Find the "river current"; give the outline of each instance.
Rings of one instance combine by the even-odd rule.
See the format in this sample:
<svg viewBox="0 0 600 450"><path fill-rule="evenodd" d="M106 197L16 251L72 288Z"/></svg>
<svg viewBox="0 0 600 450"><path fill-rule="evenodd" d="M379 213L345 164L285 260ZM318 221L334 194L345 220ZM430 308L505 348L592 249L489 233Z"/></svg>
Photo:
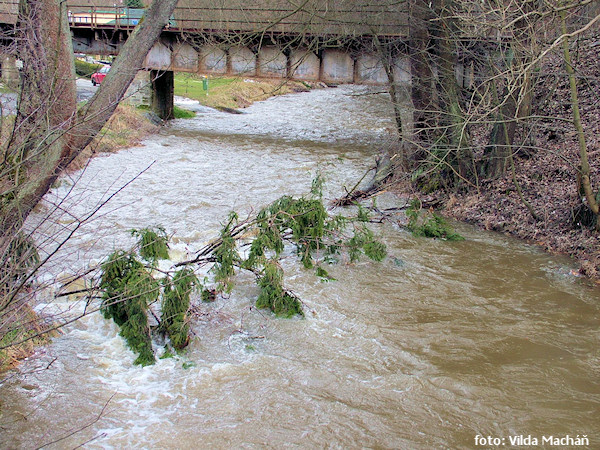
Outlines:
<svg viewBox="0 0 600 450"><path fill-rule="evenodd" d="M373 225L373 232L387 245L389 256L382 262L341 263L327 268L336 281L325 283L301 267L291 251L284 257L285 283L303 300L307 318L286 320L252 308L258 294L252 276L241 274L230 297L199 306L193 326L194 338L185 354L143 368L133 365L134 355L125 345L115 325L95 313L65 328L64 333L28 360L0 386L0 448L190 448L475 448L484 436L508 447L514 438L587 437L590 448L600 448L600 292L573 275L572 263L507 237L456 225L466 241L448 242L414 237L393 223ZM81 218L122 188L95 216L83 224L55 258L46 278L82 270L114 249L133 244L128 230L161 224L173 237L172 260L184 259L216 235L231 209L243 217L285 194L306 194L318 170L326 177L325 196L329 199L339 196L366 172L394 123L388 96L366 87L346 86L272 98L234 115L203 108L190 101L179 100L199 113L194 119L176 121L137 147L93 159L86 170L65 178L47 197L48 204L58 204L70 214L57 215L53 227L39 230L39 235L55 242ZM38 308L80 311L84 304L61 297ZM402 201L386 194L377 200L380 207L402 205Z"/></svg>

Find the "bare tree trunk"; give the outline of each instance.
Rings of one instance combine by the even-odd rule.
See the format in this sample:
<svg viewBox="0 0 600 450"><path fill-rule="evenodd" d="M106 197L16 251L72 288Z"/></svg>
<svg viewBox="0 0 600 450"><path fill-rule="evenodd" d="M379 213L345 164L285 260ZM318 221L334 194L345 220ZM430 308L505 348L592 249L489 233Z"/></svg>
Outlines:
<svg viewBox="0 0 600 450"><path fill-rule="evenodd" d="M459 89L454 71L457 57L455 50L457 37L456 33L455 20L452 16L453 0L437 0L433 2L439 21L436 32L434 43L439 61L439 71L440 87L439 91L442 115L444 114L441 124L446 131L450 155L448 159L459 178L465 180L471 178L473 160L469 142L467 126L461 106L459 94Z"/></svg>
<svg viewBox="0 0 600 450"><path fill-rule="evenodd" d="M144 59L170 17L178 0L155 0L147 10L144 18L125 43L111 70L95 95L81 111L77 112L75 98L75 83L72 44L66 16L66 3L59 0L20 0L21 12L19 23L23 28L21 57L24 62L23 72L24 86L13 136L4 154L3 167L0 178L0 255L13 235L60 174L89 143L111 116L137 72L143 65ZM43 71L38 71L40 63Z"/></svg>
<svg viewBox="0 0 600 450"><path fill-rule="evenodd" d="M381 43L376 33L374 36L374 42L388 80L388 90L392 103L396 124L396 128L401 139L401 154L397 156L396 164L405 165L409 158L409 150L413 147L414 141L414 108L408 87L408 83L402 82L396 78L395 63L396 49L394 43Z"/></svg>
<svg viewBox="0 0 600 450"><path fill-rule="evenodd" d="M600 207L592 188L590 177L590 167L588 159L587 146L580 115L577 86L575 74L572 63L569 46L569 39L566 35L563 40L563 51L566 69L569 79L571 98L571 104L573 112L573 123L577 133L579 146L580 160L580 176L581 182L585 195L589 207L596 217L596 227L600 230L600 222L598 217L600 213ZM565 11L560 11L562 34L567 35Z"/></svg>
<svg viewBox="0 0 600 450"><path fill-rule="evenodd" d="M430 38L429 23L432 17L432 12L426 0L412 0L409 29L409 53L412 81L412 101L414 105L414 118L415 128L422 130L432 129L435 122L433 118L437 103L433 80L432 63L429 53Z"/></svg>
<svg viewBox="0 0 600 450"><path fill-rule="evenodd" d="M17 114L11 136L4 150L0 180L0 230L2 234L0 250L4 250L13 235L51 184L50 178L56 174L57 165L75 116L76 106L75 76L71 38L66 18L66 4L57 0L44 1L32 0L21 0L19 4L19 17L17 27L19 31L17 56L23 63L21 74L21 87Z"/></svg>
<svg viewBox="0 0 600 450"><path fill-rule="evenodd" d="M485 152L485 160L481 172L483 176L495 178L504 175L508 163L514 164L511 153L517 126L517 120L525 117L529 114L532 98L530 69L526 68L530 66L532 52L528 52L528 47L534 45L535 22L530 16L536 7L535 1L528 0L523 2L520 9L521 17L514 21L514 27L512 39L505 59L506 65L506 79L510 80L505 87L496 121L490 133L489 144Z"/></svg>
<svg viewBox="0 0 600 450"><path fill-rule="evenodd" d="M72 134L73 139L70 145L75 149L63 162L60 167L64 169L93 138L102 128L117 107L118 103L123 97L138 71L143 67L145 57L158 38L164 26L168 21L179 0L154 0L151 6L147 9L143 19L126 41L105 79L96 93L79 114L78 123Z"/></svg>

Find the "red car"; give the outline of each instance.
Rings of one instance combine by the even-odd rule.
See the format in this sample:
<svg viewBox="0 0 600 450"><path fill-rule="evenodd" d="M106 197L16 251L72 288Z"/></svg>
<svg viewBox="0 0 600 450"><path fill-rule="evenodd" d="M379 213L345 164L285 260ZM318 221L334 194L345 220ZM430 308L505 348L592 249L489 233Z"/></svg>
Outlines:
<svg viewBox="0 0 600 450"><path fill-rule="evenodd" d="M104 66L101 68L91 76L91 80L93 85L95 86L101 84L109 70L110 70L110 66Z"/></svg>

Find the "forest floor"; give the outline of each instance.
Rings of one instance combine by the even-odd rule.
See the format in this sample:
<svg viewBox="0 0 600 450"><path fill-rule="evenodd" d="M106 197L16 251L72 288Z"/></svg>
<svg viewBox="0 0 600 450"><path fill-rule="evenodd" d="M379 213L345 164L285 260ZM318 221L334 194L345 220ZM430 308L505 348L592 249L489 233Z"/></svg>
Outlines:
<svg viewBox="0 0 600 450"><path fill-rule="evenodd" d="M550 253L569 255L579 263L581 274L600 283L600 239L593 227L587 226L577 212L582 203L577 183L579 160L578 139L572 121L569 84L561 55L557 54L547 58L540 72L535 88L532 115L539 118L526 130L520 130L528 145L515 149L516 178L525 197L541 220L536 221L520 199L510 169L503 178L492 180L480 180L477 186L461 193L435 192L432 199L442 204L442 211L445 216L476 225L485 229L506 233L540 246ZM597 192L600 184L600 38L573 49L574 66L578 76L578 88L581 113L591 168L592 188ZM482 139L479 146L481 154L486 141Z"/></svg>

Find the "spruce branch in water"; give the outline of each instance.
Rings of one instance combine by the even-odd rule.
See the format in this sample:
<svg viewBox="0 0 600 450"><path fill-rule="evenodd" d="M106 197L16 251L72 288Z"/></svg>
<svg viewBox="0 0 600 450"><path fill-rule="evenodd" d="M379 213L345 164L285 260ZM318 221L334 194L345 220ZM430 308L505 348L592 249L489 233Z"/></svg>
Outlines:
<svg viewBox="0 0 600 450"><path fill-rule="evenodd" d="M189 344L191 296L195 294L204 301L213 301L216 296L229 294L234 286L236 273L241 270L253 272L260 291L256 303L258 309L268 309L279 317L304 316L302 301L284 285L284 272L279 261L287 245L293 247L299 260L306 269L314 269L316 275L325 281L334 281L322 265L337 262L339 254L346 251L353 262L363 255L380 262L386 255L385 245L377 240L367 225L371 220L367 211L359 207L355 218L328 214L323 202L321 177L317 177L313 182L310 195L305 197L283 196L258 212L255 217L241 220L236 212L230 213L223 225L219 236L197 251L194 258L174 264L170 270L158 270L158 261L168 259L168 235L162 227L140 229L131 232L139 241L133 251L127 252L120 250L113 253L103 265L99 287L103 291L101 311L121 327L120 333L126 340L131 349L138 354L135 364L146 365L155 362L148 318L151 304L161 299L160 317L156 315L157 331L168 338L168 344L179 352ZM207 264L212 264L203 283L197 278L196 269ZM244 248L248 248L246 257L242 256ZM160 282L156 278L157 274L163 278Z"/></svg>

